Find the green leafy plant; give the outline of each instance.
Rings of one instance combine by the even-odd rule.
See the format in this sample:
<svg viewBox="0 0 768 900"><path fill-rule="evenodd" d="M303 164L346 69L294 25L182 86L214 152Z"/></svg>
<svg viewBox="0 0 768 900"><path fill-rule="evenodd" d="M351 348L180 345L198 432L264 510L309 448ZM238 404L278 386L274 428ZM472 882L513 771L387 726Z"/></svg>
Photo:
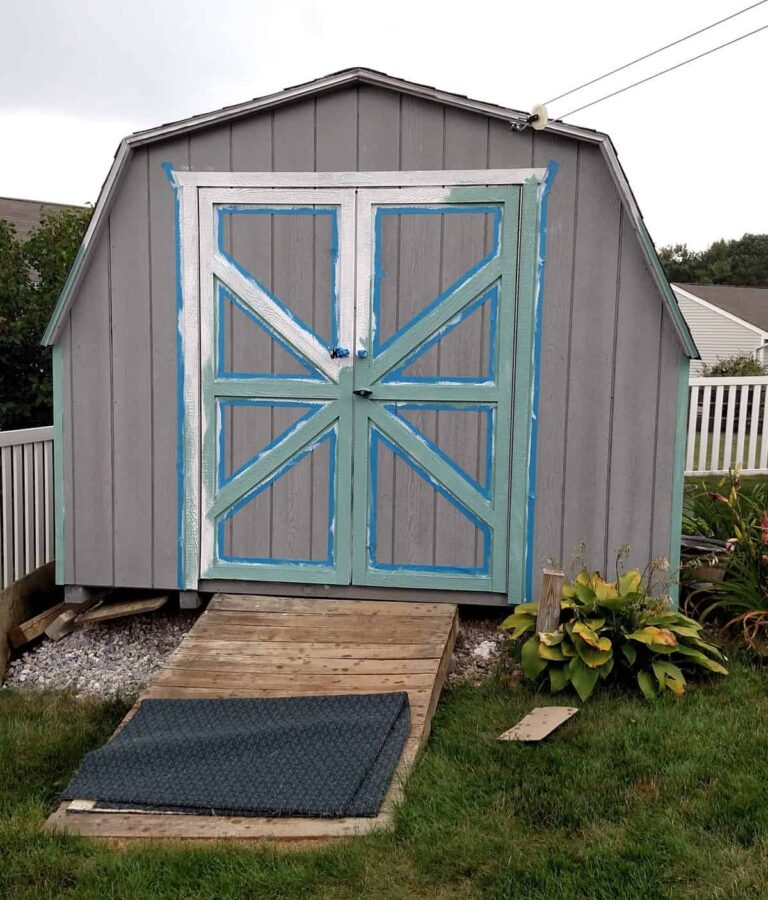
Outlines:
<svg viewBox="0 0 768 900"><path fill-rule="evenodd" d="M751 649L764 651L768 629L768 483L764 480L743 480L738 468L733 470L716 485L719 490L713 490L703 483L686 498L684 517L685 526L690 532L718 538L726 542L727 552L718 562L725 572L723 582L692 591L689 602L698 604L702 598L700 617L703 621L718 617L726 630L741 629L744 640ZM695 568L702 560L695 560L687 565Z"/></svg>
<svg viewBox="0 0 768 900"><path fill-rule="evenodd" d="M582 569L571 582L564 585L562 602L563 620L555 631L536 633L537 603L521 604L501 625L514 641L527 636L520 649L523 675L533 681L547 680L553 694L571 685L583 701L587 700L600 682L635 683L649 701L667 690L679 696L685 692L687 677L698 669L725 675L724 657L717 647L701 638L701 624L670 608L668 599L661 600L651 595L653 574L661 565L652 563L643 574L637 568L618 575L615 582L609 582L596 573Z"/></svg>

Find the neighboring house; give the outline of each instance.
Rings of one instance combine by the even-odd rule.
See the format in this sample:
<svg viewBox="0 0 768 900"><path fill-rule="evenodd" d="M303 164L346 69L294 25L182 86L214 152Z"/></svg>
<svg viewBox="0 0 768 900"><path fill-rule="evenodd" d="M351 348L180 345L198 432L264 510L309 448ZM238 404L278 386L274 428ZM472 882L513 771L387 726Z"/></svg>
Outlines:
<svg viewBox="0 0 768 900"><path fill-rule="evenodd" d="M722 285L672 284L680 306L701 355L701 361L691 361L691 374L699 374L704 363L711 364L718 360L745 353L754 355L763 362L768 362L768 289Z"/></svg>
<svg viewBox="0 0 768 900"><path fill-rule="evenodd" d="M71 210L82 209L83 207L63 204L12 198L0 197L0 218L10 222L15 228L17 238L24 241L41 221L42 217L51 213Z"/></svg>

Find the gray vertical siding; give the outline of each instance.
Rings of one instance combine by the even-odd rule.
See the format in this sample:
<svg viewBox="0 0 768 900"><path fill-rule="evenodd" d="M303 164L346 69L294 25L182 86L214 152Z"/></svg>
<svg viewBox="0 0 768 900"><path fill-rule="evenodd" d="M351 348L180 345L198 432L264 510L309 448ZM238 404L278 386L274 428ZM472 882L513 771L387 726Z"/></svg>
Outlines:
<svg viewBox="0 0 768 900"><path fill-rule="evenodd" d="M549 200L547 261L545 269L534 544L535 572L551 557L567 562L575 545L583 541L594 567L610 563L618 546L631 542L635 564L668 552L677 373L680 348L602 156L596 146L529 130L515 135L504 122L372 86L343 89L135 151L62 335L65 415L65 578L68 583L175 587L177 575L177 391L175 218L173 194L161 164L220 171L319 171L521 167L556 161L560 166ZM282 508L283 544L306 540L321 551L324 494L312 468L271 500ZM390 554L398 540L426 539L440 559L453 551L455 534L434 506L408 530L391 527L413 486L390 460L389 498L380 508L379 528L392 534ZM474 446L478 437L434 416L434 435ZM317 492L311 532L302 533L303 497ZM271 277L276 284L296 278L288 262L277 259ZM317 254L317 234L291 237ZM238 341L233 328L233 352L249 353ZM460 245L474 238L458 233L450 238ZM237 251L238 234L232 229L227 238ZM443 284L452 276L446 267L438 276Z"/></svg>

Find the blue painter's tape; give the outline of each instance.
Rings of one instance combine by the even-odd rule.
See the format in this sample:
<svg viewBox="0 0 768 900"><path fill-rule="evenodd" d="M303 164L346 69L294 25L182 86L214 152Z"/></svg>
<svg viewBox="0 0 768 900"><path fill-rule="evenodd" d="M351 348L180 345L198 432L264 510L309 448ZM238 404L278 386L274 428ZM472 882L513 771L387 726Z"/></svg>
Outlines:
<svg viewBox="0 0 768 900"><path fill-rule="evenodd" d="M490 577L491 543L491 530L487 523L482 521L462 504L441 484L412 458L406 454L377 428L372 426L370 436L370 491L368 541L368 567L374 570L416 572L483 577ZM452 505L478 529L483 536L483 567L470 567L437 565L393 564L378 562L376 558L377 531L378 459L378 442L386 446L390 451L412 469L438 493Z"/></svg>
<svg viewBox="0 0 768 900"><path fill-rule="evenodd" d="M313 334L322 345L329 350L329 345L306 323L275 295L267 289L265 285L225 250L224 243L224 215L233 215L308 216L329 216L331 220L330 269L331 273L330 298L331 322L330 321L331 346L338 344L339 322L339 307L336 275L338 266L339 246L338 212L336 207L298 207L236 206L220 206L216 208L218 249L222 256L231 264L250 282L269 297L288 317L305 330Z"/></svg>
<svg viewBox="0 0 768 900"><path fill-rule="evenodd" d="M179 189L172 164L164 161L161 166L173 190L174 208L176 259L176 288L177 334L176 346L177 356L177 534L177 585L180 590L185 587L184 561L185 557L185 531L184 527L185 517L184 453L185 433L184 383L185 375L183 349L183 338L181 326L181 315L183 308L181 226L181 211Z"/></svg>
<svg viewBox="0 0 768 900"><path fill-rule="evenodd" d="M335 502L336 490L336 425L332 425L329 429L294 456L269 477L254 487L217 519L216 528L216 554L219 561L225 563L236 563L252 565L288 566L299 568L310 566L334 567L335 556L336 508ZM309 455L326 440L330 443L329 460L328 552L325 560L295 560L272 557L251 557L231 556L224 554L224 524L247 504Z"/></svg>
<svg viewBox="0 0 768 900"><path fill-rule="evenodd" d="M526 523L525 578L525 602L531 601L533 589L535 493L539 397L543 303L544 271L546 252L548 195L559 167L558 162L550 161L547 166L547 170L541 191L538 239L537 284L535 303L535 319L533 357L533 377L531 401L531 428L529 452L528 499Z"/></svg>
<svg viewBox="0 0 768 900"><path fill-rule="evenodd" d="M219 313L217 319L217 329L216 344L217 348L216 371L216 378L235 380L256 378L265 379L327 381L324 375L315 368L273 329L269 324L262 320L225 285L218 282ZM225 305L226 301L230 303L253 322L294 359L308 374L278 374L266 372L236 372L225 369L225 336L223 326Z"/></svg>
<svg viewBox="0 0 768 900"><path fill-rule="evenodd" d="M438 206L378 207L374 214L374 271L372 309L372 333L374 354L383 351L451 295L499 254L501 245L501 207L497 205L450 204ZM384 216L427 215L452 215L450 214L479 215L492 215L494 224L493 243L491 250L476 263L464 272L462 276L383 342L380 340L379 325L381 318L381 289L383 280L386 274L382 266L382 221Z"/></svg>
<svg viewBox="0 0 768 900"><path fill-rule="evenodd" d="M487 499L491 500L491 480L494 446L493 447L495 410L494 404L439 403L402 402L385 403L383 407L405 425L414 435L425 444L472 487ZM400 413L404 410L423 411L476 412L484 415L486 420L485 483L480 483L409 420Z"/></svg>
<svg viewBox="0 0 768 900"><path fill-rule="evenodd" d="M218 489L222 488L280 444L294 433L308 420L328 404L322 401L264 400L253 398L227 398L218 400L217 422L219 450L217 471L218 475ZM290 408L307 409L306 413L281 432L227 477L224 466L226 453L224 422L224 413L227 407L261 407L271 410L277 408Z"/></svg>
<svg viewBox="0 0 768 900"><path fill-rule="evenodd" d="M490 385L496 381L496 339L498 312L498 282L487 291L460 311L456 316L444 325L418 348L405 358L403 362L384 377L381 383L401 383ZM443 375L439 376L423 376L407 375L404 371L487 302L489 306L489 346L488 375L479 377Z"/></svg>

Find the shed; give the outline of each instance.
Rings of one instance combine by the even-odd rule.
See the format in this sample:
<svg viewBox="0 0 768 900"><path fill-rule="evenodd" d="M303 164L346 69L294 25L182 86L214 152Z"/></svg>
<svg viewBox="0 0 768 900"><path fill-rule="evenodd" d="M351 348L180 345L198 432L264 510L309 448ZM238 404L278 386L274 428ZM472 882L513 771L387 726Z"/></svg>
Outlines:
<svg viewBox="0 0 768 900"><path fill-rule="evenodd" d="M631 544L634 564L662 555L678 560L688 365L697 352L607 135L557 122L515 131L525 114L356 67L252 101L132 135L121 143L82 247L43 340L54 347L57 504L57 579L63 584L365 598L430 599L496 604L521 601L537 591L537 574L550 557L565 560L582 541L592 567L611 567L618 546Z"/></svg>

